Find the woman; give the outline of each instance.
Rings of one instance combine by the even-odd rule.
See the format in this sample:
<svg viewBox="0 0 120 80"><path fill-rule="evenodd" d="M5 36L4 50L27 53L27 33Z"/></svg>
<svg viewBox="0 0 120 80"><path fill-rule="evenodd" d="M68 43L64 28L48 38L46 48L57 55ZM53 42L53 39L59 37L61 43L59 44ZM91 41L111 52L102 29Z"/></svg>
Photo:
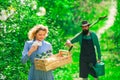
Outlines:
<svg viewBox="0 0 120 80"><path fill-rule="evenodd" d="M50 51L52 51L52 47L50 43L49 43L44 40L46 37L48 33L48 28L45 26L41 25L37 25L35 26L29 31L28 36L30 40L25 42L24 48L22 54L22 62L23 64L26 63L28 59L30 59L31 65L30 69L29 74L28 80L54 80L53 76L52 71L45 72L40 70L36 70L35 67L34 63L34 59L36 56L36 55L44 53Z"/></svg>

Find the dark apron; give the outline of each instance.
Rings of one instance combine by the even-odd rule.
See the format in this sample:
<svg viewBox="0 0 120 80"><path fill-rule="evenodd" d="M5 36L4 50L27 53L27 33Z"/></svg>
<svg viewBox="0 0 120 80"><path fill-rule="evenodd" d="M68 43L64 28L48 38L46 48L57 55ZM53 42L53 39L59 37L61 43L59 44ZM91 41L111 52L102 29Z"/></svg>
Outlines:
<svg viewBox="0 0 120 80"><path fill-rule="evenodd" d="M91 35L91 39L83 39L83 36L82 39L81 51L80 58L80 77L85 78L87 78L89 73L90 74L92 75L92 76L97 78L96 74L93 68L91 67L90 66L91 63L93 66L95 65L97 60L96 59L95 49L94 46L92 38L92 37Z"/></svg>

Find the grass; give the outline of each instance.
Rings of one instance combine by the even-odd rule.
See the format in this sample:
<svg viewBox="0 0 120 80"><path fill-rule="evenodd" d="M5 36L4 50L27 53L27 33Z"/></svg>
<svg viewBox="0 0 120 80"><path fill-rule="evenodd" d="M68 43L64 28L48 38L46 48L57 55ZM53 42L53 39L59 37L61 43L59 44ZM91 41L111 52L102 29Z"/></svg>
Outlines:
<svg viewBox="0 0 120 80"><path fill-rule="evenodd" d="M119 65L120 61L120 54L116 54L112 53L105 51L107 52L103 52L104 54L103 53L103 57L105 64L105 74L106 72L105 76L101 77L100 76L100 80L108 80L106 79L113 80L118 80L118 79L120 75L120 71L119 73L120 67L120 63Z"/></svg>

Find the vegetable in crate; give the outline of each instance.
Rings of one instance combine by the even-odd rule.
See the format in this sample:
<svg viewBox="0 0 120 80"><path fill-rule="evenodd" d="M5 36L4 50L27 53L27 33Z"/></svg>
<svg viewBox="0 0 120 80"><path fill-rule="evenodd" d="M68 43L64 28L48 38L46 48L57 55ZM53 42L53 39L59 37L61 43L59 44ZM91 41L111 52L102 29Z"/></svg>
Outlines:
<svg viewBox="0 0 120 80"><path fill-rule="evenodd" d="M37 58L40 58L41 60L42 56L41 54L37 54Z"/></svg>
<svg viewBox="0 0 120 80"><path fill-rule="evenodd" d="M52 51L50 50L46 52L44 52L41 54L37 54L37 58L44 59L45 59L51 56L52 55Z"/></svg>

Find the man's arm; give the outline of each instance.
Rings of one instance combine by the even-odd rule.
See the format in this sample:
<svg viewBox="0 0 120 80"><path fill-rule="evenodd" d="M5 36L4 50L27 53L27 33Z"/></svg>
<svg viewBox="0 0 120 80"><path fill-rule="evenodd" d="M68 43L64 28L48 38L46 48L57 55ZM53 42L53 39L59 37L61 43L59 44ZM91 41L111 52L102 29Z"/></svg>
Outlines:
<svg viewBox="0 0 120 80"><path fill-rule="evenodd" d="M77 33L79 34L75 35L75 37L70 40L72 44L78 42L79 42L79 40L82 34L81 33Z"/></svg>
<svg viewBox="0 0 120 80"><path fill-rule="evenodd" d="M71 45L72 47L72 43L73 44L80 41L79 38L80 40L81 34L82 33L78 33L75 37L71 39L66 41L66 45L70 47Z"/></svg>
<svg viewBox="0 0 120 80"><path fill-rule="evenodd" d="M98 55L98 60L101 60L101 53L99 41L97 35L95 35L95 43Z"/></svg>

